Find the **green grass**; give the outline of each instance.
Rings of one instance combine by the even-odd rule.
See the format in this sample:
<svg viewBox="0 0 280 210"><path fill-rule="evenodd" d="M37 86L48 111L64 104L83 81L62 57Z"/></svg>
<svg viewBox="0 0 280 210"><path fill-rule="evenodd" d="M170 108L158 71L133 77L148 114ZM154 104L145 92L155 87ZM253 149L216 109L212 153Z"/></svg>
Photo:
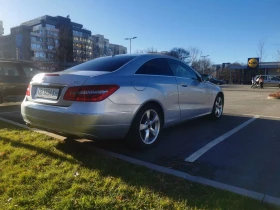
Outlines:
<svg viewBox="0 0 280 210"><path fill-rule="evenodd" d="M233 209L274 209L275 207L263 204L258 201L244 197L228 192L197 184L175 177L159 173L112 158L96 154L89 150L78 142L63 142L41 134L19 128L0 121L0 210L13 209L124 209Z"/></svg>

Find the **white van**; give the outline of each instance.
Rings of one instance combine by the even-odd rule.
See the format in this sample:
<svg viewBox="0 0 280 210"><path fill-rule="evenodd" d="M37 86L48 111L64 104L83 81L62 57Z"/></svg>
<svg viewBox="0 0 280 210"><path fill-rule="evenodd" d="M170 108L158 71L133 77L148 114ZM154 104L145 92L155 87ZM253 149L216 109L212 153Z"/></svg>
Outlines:
<svg viewBox="0 0 280 210"><path fill-rule="evenodd" d="M264 80L264 87L279 87L280 89L280 75L262 75L262 76ZM260 76L261 75L256 75L258 76L255 76L255 82Z"/></svg>

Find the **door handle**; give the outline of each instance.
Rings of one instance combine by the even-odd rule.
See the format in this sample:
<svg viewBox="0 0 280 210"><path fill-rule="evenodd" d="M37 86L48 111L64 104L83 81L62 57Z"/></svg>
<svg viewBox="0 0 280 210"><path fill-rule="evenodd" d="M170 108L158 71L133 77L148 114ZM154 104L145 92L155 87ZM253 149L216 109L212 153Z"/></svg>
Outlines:
<svg viewBox="0 0 280 210"><path fill-rule="evenodd" d="M187 87L188 85L184 83L181 83L182 88L183 87Z"/></svg>

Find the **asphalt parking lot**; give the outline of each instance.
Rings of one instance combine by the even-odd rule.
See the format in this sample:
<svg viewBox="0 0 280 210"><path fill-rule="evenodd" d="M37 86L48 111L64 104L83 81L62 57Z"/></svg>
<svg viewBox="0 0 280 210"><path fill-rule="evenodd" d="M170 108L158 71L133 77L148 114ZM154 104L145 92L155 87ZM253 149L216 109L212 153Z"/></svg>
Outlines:
<svg viewBox="0 0 280 210"><path fill-rule="evenodd" d="M280 169L279 165L280 159L280 100L267 99L269 93L280 90L276 88L256 89L250 89L250 86L234 85L222 86L225 94L225 99L224 116L218 121L211 121L206 117L190 121L184 123L164 130L161 134L159 143L151 149L146 151L133 151L127 148L118 141L100 142L87 142L85 146L95 146L140 160L181 171L227 184L280 198ZM7 105L0 105L0 117L21 123L23 123L20 114L20 104L9 104Z"/></svg>

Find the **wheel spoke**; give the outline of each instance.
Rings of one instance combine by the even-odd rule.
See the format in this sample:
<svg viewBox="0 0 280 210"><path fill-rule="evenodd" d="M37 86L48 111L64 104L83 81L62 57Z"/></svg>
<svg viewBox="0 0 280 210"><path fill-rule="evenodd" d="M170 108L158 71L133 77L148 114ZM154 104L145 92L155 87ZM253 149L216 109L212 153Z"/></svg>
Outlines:
<svg viewBox="0 0 280 210"><path fill-rule="evenodd" d="M147 119L148 120L150 120L150 111L149 109L146 113Z"/></svg>
<svg viewBox="0 0 280 210"><path fill-rule="evenodd" d="M218 110L220 109L216 109L216 113L215 111L217 117L218 116L219 116L220 111Z"/></svg>
<svg viewBox="0 0 280 210"><path fill-rule="evenodd" d="M145 130L149 127L148 126L147 124L140 124L140 131Z"/></svg>
<svg viewBox="0 0 280 210"><path fill-rule="evenodd" d="M148 141L150 134L150 133L149 129L146 130L145 141Z"/></svg>
<svg viewBox="0 0 280 210"><path fill-rule="evenodd" d="M155 116L155 117L151 122L152 125L159 121L158 115Z"/></svg>
<svg viewBox="0 0 280 210"><path fill-rule="evenodd" d="M218 107L219 106L218 99L216 102L216 107Z"/></svg>
<svg viewBox="0 0 280 210"><path fill-rule="evenodd" d="M157 131L155 129L151 128L149 130L154 137L157 135Z"/></svg>

